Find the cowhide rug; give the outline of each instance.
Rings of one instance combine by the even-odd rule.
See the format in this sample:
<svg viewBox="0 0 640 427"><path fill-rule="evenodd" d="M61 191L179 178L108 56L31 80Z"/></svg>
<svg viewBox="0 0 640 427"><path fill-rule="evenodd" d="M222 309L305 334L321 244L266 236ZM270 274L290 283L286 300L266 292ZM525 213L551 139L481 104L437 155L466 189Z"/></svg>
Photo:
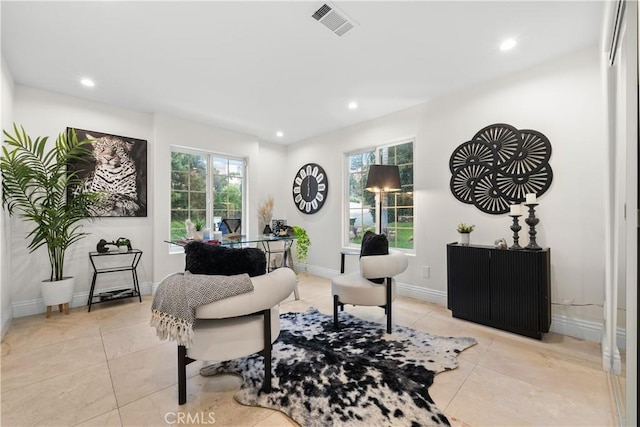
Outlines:
<svg viewBox="0 0 640 427"><path fill-rule="evenodd" d="M428 392L436 373L457 368L456 354L477 343L473 338L442 337L416 331L406 327L394 326L392 334L386 334L383 325L361 320L344 312L340 313L340 330L334 330L332 316L323 314L312 308L306 313L281 313L281 333L273 348L273 391L268 394L261 391L264 368L263 357L258 355L203 367L200 372L206 376L224 373L238 373L246 379L235 397L240 404L276 409L288 415L302 426L385 426L396 425L419 426L449 425L448 419L435 405Z"/></svg>

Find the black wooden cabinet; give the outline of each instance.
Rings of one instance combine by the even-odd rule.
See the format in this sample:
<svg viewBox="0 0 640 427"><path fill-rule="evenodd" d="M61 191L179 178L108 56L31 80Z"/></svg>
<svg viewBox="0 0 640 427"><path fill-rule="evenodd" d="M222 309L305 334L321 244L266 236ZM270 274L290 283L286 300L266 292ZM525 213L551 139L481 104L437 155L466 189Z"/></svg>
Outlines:
<svg viewBox="0 0 640 427"><path fill-rule="evenodd" d="M534 338L541 339L543 334L549 331L551 320L550 287L550 250L530 251L523 250L517 251L477 245L463 246L453 243L447 245L447 288L448 306L454 317L471 321Z"/></svg>

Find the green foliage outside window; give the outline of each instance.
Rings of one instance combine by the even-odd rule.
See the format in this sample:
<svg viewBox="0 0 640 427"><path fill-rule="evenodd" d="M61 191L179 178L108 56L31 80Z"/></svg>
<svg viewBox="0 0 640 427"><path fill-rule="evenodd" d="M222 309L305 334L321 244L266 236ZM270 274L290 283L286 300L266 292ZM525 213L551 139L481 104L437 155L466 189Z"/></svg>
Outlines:
<svg viewBox="0 0 640 427"><path fill-rule="evenodd" d="M243 218L243 199L244 161L240 159L233 159L202 153L201 154L171 151L171 240L177 240L186 236L185 220L189 219L196 224L200 223L204 227L209 227L213 229L213 218ZM207 187L208 179L211 179L211 193L208 198Z"/></svg>

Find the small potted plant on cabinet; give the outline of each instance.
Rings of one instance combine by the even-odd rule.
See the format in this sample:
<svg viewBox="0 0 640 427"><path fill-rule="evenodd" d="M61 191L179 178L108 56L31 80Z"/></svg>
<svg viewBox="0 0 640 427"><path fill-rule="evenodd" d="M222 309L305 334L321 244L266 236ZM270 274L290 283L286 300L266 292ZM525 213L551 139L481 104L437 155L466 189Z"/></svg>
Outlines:
<svg viewBox="0 0 640 427"><path fill-rule="evenodd" d="M2 147L0 158L0 168L2 176L2 204L11 216L17 214L32 226L27 236L31 241L28 246L30 254L44 245L47 249L51 268L49 278L40 283L48 318L52 306L59 305L68 315L68 303L72 300L74 287L73 277L64 277L64 266L66 250L73 244L87 235L82 229L80 222L90 217L90 210L103 197L101 193L83 192L82 181L75 172L66 171L69 160L77 160L89 154L90 141L79 141L74 131L59 134L52 149L47 149L48 137L39 137L32 141L23 128L14 125L14 135L4 131L6 145ZM67 188L75 189L74 196L67 199Z"/></svg>
<svg viewBox="0 0 640 427"><path fill-rule="evenodd" d="M464 246L468 246L470 243L470 235L473 230L474 230L475 226L476 225L470 225L460 222L457 227L457 230L459 234L459 244Z"/></svg>

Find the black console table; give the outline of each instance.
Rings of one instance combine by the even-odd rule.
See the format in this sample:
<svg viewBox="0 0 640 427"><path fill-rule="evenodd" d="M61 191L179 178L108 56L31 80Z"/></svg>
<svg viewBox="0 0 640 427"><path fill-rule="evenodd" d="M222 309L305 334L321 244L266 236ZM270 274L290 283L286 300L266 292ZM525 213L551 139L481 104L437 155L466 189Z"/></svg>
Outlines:
<svg viewBox="0 0 640 427"><path fill-rule="evenodd" d="M480 246L476 245L464 246L454 243L447 245L447 289L448 307L452 312L453 317L471 321L537 339L542 339L542 334L549 331L551 320L550 285L550 252L549 248L536 251L499 249L491 246Z"/></svg>
<svg viewBox="0 0 640 427"><path fill-rule="evenodd" d="M142 303L137 273L137 267L143 252L138 249L132 249L125 252L113 251L103 252L89 252L90 261L94 271L87 305L90 313L92 304L94 304L128 298L137 296ZM122 271L132 271L133 287L129 287L107 291L96 294L94 293L98 274L117 272ZM102 257L111 257L116 255L121 261L116 266L100 267L96 267L96 259Z"/></svg>

